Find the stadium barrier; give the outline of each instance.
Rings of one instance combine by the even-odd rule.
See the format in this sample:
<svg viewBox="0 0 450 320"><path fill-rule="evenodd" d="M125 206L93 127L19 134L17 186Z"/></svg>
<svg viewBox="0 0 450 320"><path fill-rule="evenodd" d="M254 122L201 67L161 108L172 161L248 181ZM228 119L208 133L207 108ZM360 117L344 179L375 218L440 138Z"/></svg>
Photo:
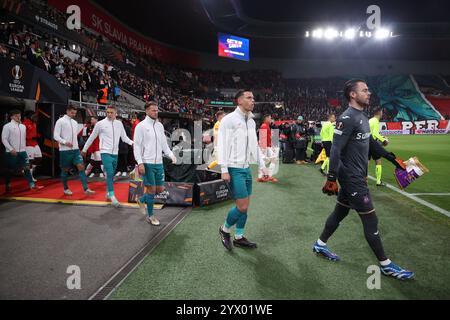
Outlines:
<svg viewBox="0 0 450 320"><path fill-rule="evenodd" d="M155 195L155 203L160 204L172 205L181 206L192 206L193 202L193 193L194 185L193 183L177 182L165 182L164 185L165 189L162 193ZM137 198L142 196L144 188L143 185L143 181L139 180L131 180L129 186L128 203L136 203Z"/></svg>
<svg viewBox="0 0 450 320"><path fill-rule="evenodd" d="M162 193L155 196L155 203L160 204L179 206L193 206L193 205L202 207L231 199L231 191L229 185L224 180L218 179L218 180L196 183L197 184L181 182L165 182L164 187L166 188ZM129 184L128 203L136 203L137 198L143 195L143 181L139 180L131 180Z"/></svg>
<svg viewBox="0 0 450 320"><path fill-rule="evenodd" d="M228 183L221 179L217 180L199 183L195 185L194 197L194 201L195 205L201 207L224 201L231 199L231 191Z"/></svg>
<svg viewBox="0 0 450 320"><path fill-rule="evenodd" d="M414 121L392 122L380 122L380 130L382 135L398 135L421 134L448 134L450 130L450 121L446 120L423 120L419 121Z"/></svg>

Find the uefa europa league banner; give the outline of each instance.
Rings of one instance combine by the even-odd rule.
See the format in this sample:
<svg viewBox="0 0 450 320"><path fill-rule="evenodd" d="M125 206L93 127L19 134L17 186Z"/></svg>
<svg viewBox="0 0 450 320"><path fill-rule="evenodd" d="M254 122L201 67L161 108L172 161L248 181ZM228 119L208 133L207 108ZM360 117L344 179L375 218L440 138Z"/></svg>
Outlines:
<svg viewBox="0 0 450 320"><path fill-rule="evenodd" d="M10 96L19 98L30 99L35 88L33 88L32 83L34 71L34 66L30 65L30 64L4 58L0 58L0 95L5 96Z"/></svg>
<svg viewBox="0 0 450 320"><path fill-rule="evenodd" d="M54 103L65 105L67 105L69 93L54 76L50 75L49 73L26 62L4 58L0 58L0 96L12 97L33 100L37 102Z"/></svg>

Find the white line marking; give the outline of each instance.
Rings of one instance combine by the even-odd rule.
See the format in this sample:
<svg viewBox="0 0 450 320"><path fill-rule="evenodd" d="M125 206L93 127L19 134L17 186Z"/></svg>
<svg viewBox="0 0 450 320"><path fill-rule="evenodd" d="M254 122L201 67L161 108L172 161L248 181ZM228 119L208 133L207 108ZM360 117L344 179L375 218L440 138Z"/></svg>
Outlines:
<svg viewBox="0 0 450 320"><path fill-rule="evenodd" d="M413 193L410 195L417 196L450 196L450 193Z"/></svg>
<svg viewBox="0 0 450 320"><path fill-rule="evenodd" d="M450 218L450 212L433 204L426 201L417 197L418 194L410 194L398 188L387 183L386 182L386 186L390 189L399 193L411 199L412 200L417 202L435 211L445 215ZM368 176L371 180L376 181L376 179L370 175ZM312 149L308 147L309 150L313 151ZM450 121L449 124L450 126Z"/></svg>
<svg viewBox="0 0 450 320"><path fill-rule="evenodd" d="M445 215L450 218L450 212L433 204L426 201L404 191L396 187L386 183L386 186L390 189L399 193L409 198L410 199L415 201L435 211ZM368 176L370 180L376 181L375 177L369 176Z"/></svg>

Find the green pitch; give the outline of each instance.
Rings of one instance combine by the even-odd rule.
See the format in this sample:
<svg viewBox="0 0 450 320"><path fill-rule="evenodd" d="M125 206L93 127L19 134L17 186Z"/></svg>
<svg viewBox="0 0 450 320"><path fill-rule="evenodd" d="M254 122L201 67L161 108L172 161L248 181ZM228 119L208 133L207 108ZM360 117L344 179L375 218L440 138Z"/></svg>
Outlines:
<svg viewBox="0 0 450 320"><path fill-rule="evenodd" d="M398 156L405 160L410 157L417 156L422 163L431 171L421 177L404 190L411 194L420 193L445 193L450 194L450 135L417 136L389 136L390 143L387 147L388 150L392 151ZM444 209L450 212L450 195L420 195L419 197ZM383 180L393 185L397 186L393 173L392 166L385 160L383 163ZM374 161L371 161L369 168L369 174L375 178Z"/></svg>
<svg viewBox="0 0 450 320"><path fill-rule="evenodd" d="M372 195L380 223L380 231L387 255L396 263L417 273L414 280L405 282L381 276L381 289L368 290L366 282L370 274L366 273L368 266L376 264L376 260L365 240L360 219L354 211L342 222L340 227L328 243L331 249L341 256L342 261L334 263L315 256L310 247L318 237L327 217L334 207L334 198L321 194L321 189L324 179L313 165L300 166L294 164L282 166L279 174L280 184L254 183L254 191L246 231L248 238L258 243L258 249L252 251L235 248L232 253L226 252L219 240L218 228L223 222L231 202L194 210L143 262L112 295L111 299L450 299L450 218L435 212L389 189L376 189L374 181L369 181ZM389 149L403 157L416 156L430 169L429 173L413 183L406 191L412 193L450 193L450 136L420 136L390 137ZM426 196L422 198L443 208L450 209L450 196ZM384 181L395 184L392 174L393 166L384 160ZM369 173L374 177L374 169L372 164Z"/></svg>

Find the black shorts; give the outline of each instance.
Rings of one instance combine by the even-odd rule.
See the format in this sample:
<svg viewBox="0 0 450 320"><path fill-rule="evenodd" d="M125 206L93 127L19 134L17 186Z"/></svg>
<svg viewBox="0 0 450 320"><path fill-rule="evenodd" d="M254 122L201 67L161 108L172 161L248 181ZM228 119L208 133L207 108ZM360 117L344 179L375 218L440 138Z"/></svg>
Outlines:
<svg viewBox="0 0 450 320"><path fill-rule="evenodd" d="M322 143L324 150L325 148L326 156L329 157L330 157L331 153L332 142L330 141L326 141L322 142Z"/></svg>
<svg viewBox="0 0 450 320"><path fill-rule="evenodd" d="M370 141L369 156L369 160L373 159L374 161L378 160L382 158L384 153L386 153L386 151L383 147L381 142L377 140L373 140L375 141Z"/></svg>
<svg viewBox="0 0 450 320"><path fill-rule="evenodd" d="M342 185L341 183L339 193L337 197L337 202L342 205L350 208L356 211L361 214L365 214L372 213L374 209L368 187L367 186L363 187L359 185L356 185L347 183Z"/></svg>
<svg viewBox="0 0 450 320"><path fill-rule="evenodd" d="M369 160L373 159L374 160L376 161L382 158L382 156L375 152L372 152L370 149L369 151Z"/></svg>

